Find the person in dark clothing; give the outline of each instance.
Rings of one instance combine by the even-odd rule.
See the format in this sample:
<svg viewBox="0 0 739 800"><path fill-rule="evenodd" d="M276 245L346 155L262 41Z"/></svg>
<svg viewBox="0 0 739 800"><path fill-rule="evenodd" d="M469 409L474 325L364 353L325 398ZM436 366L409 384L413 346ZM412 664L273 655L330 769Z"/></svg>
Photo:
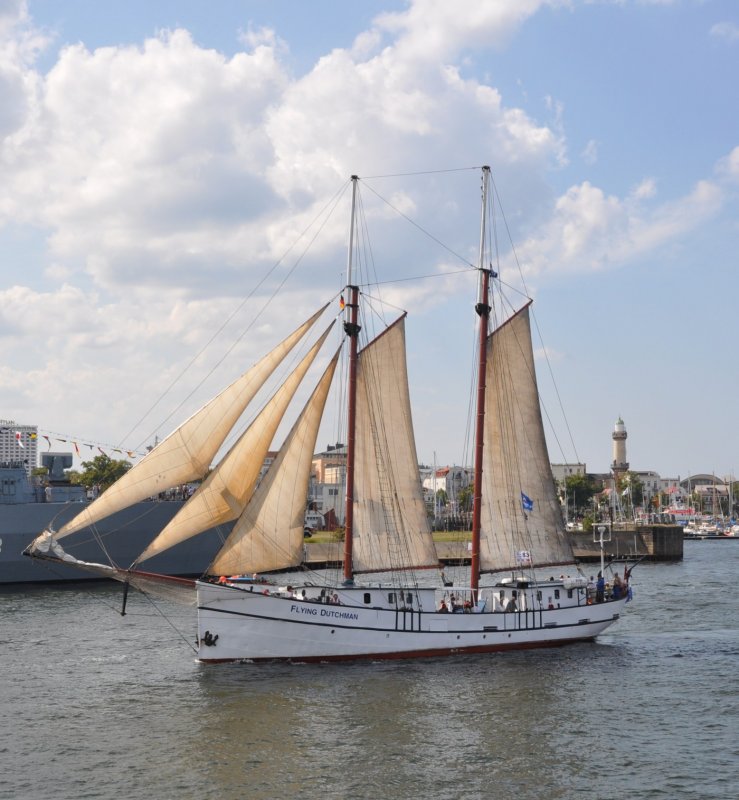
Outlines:
<svg viewBox="0 0 739 800"><path fill-rule="evenodd" d="M604 601L605 591L605 581L601 571L599 570L596 583L596 602L600 603Z"/></svg>

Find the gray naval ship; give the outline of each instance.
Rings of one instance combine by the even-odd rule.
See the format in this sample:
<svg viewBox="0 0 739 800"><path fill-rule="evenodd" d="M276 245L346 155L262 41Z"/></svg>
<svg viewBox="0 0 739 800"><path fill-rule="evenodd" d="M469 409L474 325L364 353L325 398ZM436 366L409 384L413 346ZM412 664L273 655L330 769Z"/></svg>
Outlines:
<svg viewBox="0 0 739 800"><path fill-rule="evenodd" d="M49 471L48 484L44 486L28 477L24 462L0 462L0 584L12 584L95 580L94 575L67 565L63 569L24 556L23 552L33 539L51 524L57 530L80 511L80 504L89 502L85 487L70 485L64 473L72 464L72 454L51 452L41 455L42 463ZM185 501L175 496L171 499L159 498L137 503L88 528L65 538L65 550L79 559L128 567L154 537L178 512ZM203 574L230 530L230 525L208 531L152 558L147 564L148 571L181 576L198 576Z"/></svg>

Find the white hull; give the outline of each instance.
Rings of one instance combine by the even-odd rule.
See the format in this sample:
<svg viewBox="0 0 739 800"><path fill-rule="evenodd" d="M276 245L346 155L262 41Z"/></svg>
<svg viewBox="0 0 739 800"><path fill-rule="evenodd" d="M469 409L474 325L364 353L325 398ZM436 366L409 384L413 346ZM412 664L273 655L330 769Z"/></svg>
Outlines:
<svg viewBox="0 0 739 800"><path fill-rule="evenodd" d="M204 662L286 660L301 662L339 660L404 658L557 646L594 638L617 620L626 602L626 598L593 604L586 603L584 590L575 590L574 604L562 608L509 611L477 611L473 613L439 613L434 610L434 589L409 590L414 596L416 610L381 607L381 598L396 590L388 588L357 588L341 591L342 605L335 605L289 598L282 590L263 594L263 587L256 585L250 590L198 582L198 658ZM379 605L364 606L363 600L370 591ZM485 607L491 607L493 592L487 590L490 597Z"/></svg>

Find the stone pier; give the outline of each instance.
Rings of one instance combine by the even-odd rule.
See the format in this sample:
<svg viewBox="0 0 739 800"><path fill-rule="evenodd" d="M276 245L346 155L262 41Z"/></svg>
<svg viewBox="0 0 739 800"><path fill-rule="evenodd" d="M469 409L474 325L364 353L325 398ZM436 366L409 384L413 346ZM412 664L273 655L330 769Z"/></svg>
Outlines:
<svg viewBox="0 0 739 800"><path fill-rule="evenodd" d="M655 524L653 525L633 525L613 528L611 540L604 543L604 552L607 559L644 559L650 561L682 561L684 534L682 526ZM577 560L587 562L600 560L600 544L593 540L593 533L573 532L571 538Z"/></svg>

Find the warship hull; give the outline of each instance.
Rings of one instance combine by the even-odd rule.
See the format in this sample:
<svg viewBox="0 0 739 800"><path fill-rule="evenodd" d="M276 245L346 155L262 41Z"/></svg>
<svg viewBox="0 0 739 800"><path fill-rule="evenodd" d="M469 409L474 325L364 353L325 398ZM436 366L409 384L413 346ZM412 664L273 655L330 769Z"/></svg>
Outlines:
<svg viewBox="0 0 739 800"><path fill-rule="evenodd" d="M33 539L50 525L58 529L81 510L82 503L32 502L0 505L0 584L13 584L96 580L95 576L71 566L49 564L24 556L23 552ZM65 550L81 560L115 564L120 567L128 567L154 537L174 516L184 503L180 500L165 501L142 501L91 527L62 539ZM203 574L230 530L231 525L205 532L145 562L145 568L153 572L182 576L198 576Z"/></svg>

